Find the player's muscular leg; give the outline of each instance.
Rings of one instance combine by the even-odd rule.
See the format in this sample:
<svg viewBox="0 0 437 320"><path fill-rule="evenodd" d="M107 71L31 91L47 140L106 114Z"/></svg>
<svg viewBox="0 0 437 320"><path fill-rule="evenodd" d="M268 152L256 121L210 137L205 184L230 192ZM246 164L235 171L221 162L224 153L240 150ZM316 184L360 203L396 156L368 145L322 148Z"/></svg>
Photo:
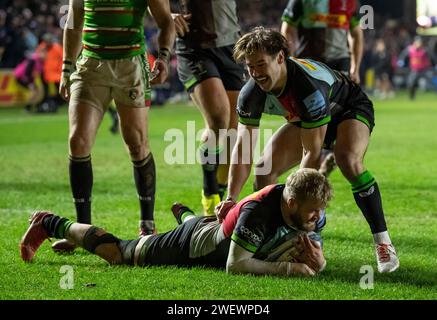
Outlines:
<svg viewBox="0 0 437 320"><path fill-rule="evenodd" d="M79 246L83 246L83 239L88 230L93 226L88 224L75 223L73 224L72 224L66 235L65 235L68 240L74 243Z"/></svg>
<svg viewBox="0 0 437 320"><path fill-rule="evenodd" d="M202 136L202 142L199 151L202 163L203 180L202 199L202 204L205 215L213 215L215 206L220 200L220 194L223 194L223 190L219 184L217 176L218 163L223 163L223 147L225 143L226 131L229 127L230 105L226 92L221 79L216 77L212 77L204 80L194 87L194 91L191 95L197 106L201 112L205 122L206 129ZM227 180L223 179L225 181L219 181L224 184ZM226 177L226 173L222 176Z"/></svg>
<svg viewBox="0 0 437 320"><path fill-rule="evenodd" d="M256 165L255 174L254 189L258 190L268 185L276 183L279 176L296 165L300 163L302 155L302 146L300 140L300 128L290 123L287 123L277 130L265 147L262 156Z"/></svg>
<svg viewBox="0 0 437 320"><path fill-rule="evenodd" d="M396 251L391 242L386 223L382 203L382 199L378 184L370 172L363 167L363 160L369 140L369 130L367 126L358 120L348 120L341 123L337 129L337 139L335 147L335 154L339 168L351 184L353 196L358 207L367 221L374 239L377 261L378 271L382 273L395 271L399 266L399 259L396 254Z"/></svg>
<svg viewBox="0 0 437 320"><path fill-rule="evenodd" d="M67 232L66 237L69 241L99 256L111 264L122 264L122 255L118 245L119 239L102 229L86 224L74 223Z"/></svg>
<svg viewBox="0 0 437 320"><path fill-rule="evenodd" d="M194 101L201 112L208 128L214 132L216 139L219 138L219 129L226 129L229 127L230 109L230 104L225 90L223 86L222 81L218 78L210 78L203 81L196 86L192 95ZM216 144L220 141L216 140Z"/></svg>
<svg viewBox="0 0 437 320"><path fill-rule="evenodd" d="M124 106L117 104L117 108L120 119L120 124L122 135L130 154L132 160L137 161L145 159L150 152L147 133L148 127L148 108L137 108Z"/></svg>
<svg viewBox="0 0 437 320"><path fill-rule="evenodd" d="M93 146L98 128L102 120L103 115L103 111L83 103L71 103L69 107L69 145L70 155L76 158L84 157L90 155L92 146Z"/></svg>
<svg viewBox="0 0 437 320"><path fill-rule="evenodd" d="M137 108L122 105L116 101L118 111L120 119L121 132L128 149L133 165L133 174L138 197L140 204L140 212L139 231L141 235L150 234L155 232L154 217L155 190L156 184L156 174L155 163L148 142L148 108Z"/></svg>
<svg viewBox="0 0 437 320"><path fill-rule="evenodd" d="M369 141L370 134L369 129L365 124L360 121L354 119L350 119L340 123L337 129L337 137L334 151L336 160L339 167L344 176L352 183L353 178L365 171L363 163L363 159L366 152Z"/></svg>

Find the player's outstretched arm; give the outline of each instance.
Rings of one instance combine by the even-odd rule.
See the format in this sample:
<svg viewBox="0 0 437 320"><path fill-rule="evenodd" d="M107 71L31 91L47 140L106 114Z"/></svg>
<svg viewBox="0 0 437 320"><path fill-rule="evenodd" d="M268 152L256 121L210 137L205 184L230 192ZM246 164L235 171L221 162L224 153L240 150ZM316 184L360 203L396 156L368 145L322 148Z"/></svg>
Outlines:
<svg viewBox="0 0 437 320"><path fill-rule="evenodd" d="M304 263L297 263L285 261L277 262L268 262L253 258L253 254L240 246L233 241L231 241L229 253L226 268L227 273L234 274L244 274L267 275L290 276L302 275L303 276L313 276L317 273Z"/></svg>
<svg viewBox="0 0 437 320"><path fill-rule="evenodd" d="M69 88L70 83L69 79L77 58L79 56L82 46L82 35L84 20L84 0L69 0L69 8L66 23L64 27L63 50L63 61L61 81L59 91L62 98L68 101L70 95Z"/></svg>
<svg viewBox="0 0 437 320"><path fill-rule="evenodd" d="M248 126L240 123L238 126L237 140L232 152L231 161L228 178L228 196L226 200L219 203L216 208L216 214L220 222L224 219L227 213L236 203L242 188L249 177L253 160L253 151L256 145L258 137L258 132L257 127Z"/></svg>
<svg viewBox="0 0 437 320"><path fill-rule="evenodd" d="M160 84L166 81L169 74L169 64L172 50L176 34L174 22L171 15L169 1L167 0L149 0L148 2L150 11L156 22L160 31L158 37L158 43L159 49L158 56L152 69L152 73L151 84Z"/></svg>

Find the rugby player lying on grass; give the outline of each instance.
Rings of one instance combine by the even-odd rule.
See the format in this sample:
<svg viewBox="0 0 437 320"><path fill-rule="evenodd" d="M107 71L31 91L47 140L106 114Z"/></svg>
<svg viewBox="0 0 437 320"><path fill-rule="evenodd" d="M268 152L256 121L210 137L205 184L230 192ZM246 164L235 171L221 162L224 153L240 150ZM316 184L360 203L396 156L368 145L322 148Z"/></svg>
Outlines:
<svg viewBox="0 0 437 320"><path fill-rule="evenodd" d="M322 249L320 232L325 223L324 210L332 195L332 190L327 178L316 170L307 168L298 170L287 178L286 184L277 184L268 186L242 200L230 210L222 224L214 217L196 217L189 208L179 203L173 205L172 210L179 224L176 229L162 234L144 236L134 240L122 240L100 228L91 225L75 223L46 211L35 212L30 219L30 226L20 242L21 257L25 261L30 261L44 240L52 237L60 239L65 238L88 251L97 255L111 264L147 266L156 265L199 266L226 268L228 273L244 273L287 276L300 275L312 276L323 270L326 264Z"/></svg>

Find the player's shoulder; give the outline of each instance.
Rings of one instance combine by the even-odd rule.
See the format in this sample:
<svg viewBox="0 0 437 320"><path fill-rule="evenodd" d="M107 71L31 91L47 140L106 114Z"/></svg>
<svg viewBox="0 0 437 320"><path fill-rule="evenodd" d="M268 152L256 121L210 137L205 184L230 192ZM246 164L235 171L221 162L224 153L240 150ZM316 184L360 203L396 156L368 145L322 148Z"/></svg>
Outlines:
<svg viewBox="0 0 437 320"><path fill-rule="evenodd" d="M338 76L336 75L335 71L322 62L310 59L306 59L290 57L289 59L289 63L294 66L294 71L296 78L300 78L298 84L302 86L313 86L317 87L319 81L323 82L331 86L338 80ZM305 79L311 80L313 81L305 81Z"/></svg>
<svg viewBox="0 0 437 320"><path fill-rule="evenodd" d="M252 194L246 198L247 203L242 207L247 209L245 211L256 212L261 212L270 211L274 206L279 206L284 186L283 184L276 184L267 186L260 190Z"/></svg>
<svg viewBox="0 0 437 320"><path fill-rule="evenodd" d="M279 197L281 196L285 186L284 184L272 184L267 186L266 186L260 190L255 193L254 193L261 201L264 200L268 199L270 197Z"/></svg>
<svg viewBox="0 0 437 320"><path fill-rule="evenodd" d="M237 105L237 111L240 117L247 118L259 118L261 113L263 109L267 98L267 94L261 90L253 79L250 79L242 88L239 94Z"/></svg>
<svg viewBox="0 0 437 320"><path fill-rule="evenodd" d="M270 210L268 205L261 201L257 199L253 199L246 202L242 207L240 211L240 216L244 217L244 220L246 224L260 225L264 223L268 220Z"/></svg>
<svg viewBox="0 0 437 320"><path fill-rule="evenodd" d="M260 99L264 99L265 101L266 93L262 91L256 83L254 79L250 78L243 87L240 92L239 97L239 101L242 103L253 100Z"/></svg>

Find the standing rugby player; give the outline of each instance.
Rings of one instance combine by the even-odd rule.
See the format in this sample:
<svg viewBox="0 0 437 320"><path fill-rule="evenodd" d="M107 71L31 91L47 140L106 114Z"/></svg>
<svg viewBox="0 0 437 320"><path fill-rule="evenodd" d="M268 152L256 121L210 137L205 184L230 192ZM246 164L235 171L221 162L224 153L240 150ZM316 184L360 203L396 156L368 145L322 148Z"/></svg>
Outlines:
<svg viewBox="0 0 437 320"><path fill-rule="evenodd" d="M69 101L69 163L70 181L78 222L91 224L91 197L93 181L93 173L91 159L91 150L102 118L111 100L115 101L120 120L121 132L128 149L133 165L133 173L141 208L140 235L152 234L155 230L153 214L155 197L155 163L149 147L147 134L148 120L148 107L150 106L151 84L164 82L168 75L168 63L175 36L175 28L170 13L168 0L70 0L67 24L64 33L64 55L62 79L60 90L61 95ZM149 77L150 72L146 54L146 45L144 39L144 18L148 6L161 31L158 38L159 54L153 69L154 78ZM74 245L62 240L54 244L54 250L74 249Z"/></svg>
<svg viewBox="0 0 437 320"><path fill-rule="evenodd" d="M226 188L229 163L228 159L222 156L226 144L225 138L219 135L220 130L236 129L238 124L236 109L238 94L244 83L243 77L244 69L242 65L236 63L232 56L234 45L240 36L240 27L238 23L235 0L218 1L212 0L180 0L181 8L181 13L173 15L178 37L176 41L177 66L179 78L202 114L207 129L202 137L202 142L200 148L200 157L202 161L203 184L202 195L202 204L205 215L214 215L214 208L220 201ZM227 145L229 149L224 151L229 155L232 146Z"/></svg>

